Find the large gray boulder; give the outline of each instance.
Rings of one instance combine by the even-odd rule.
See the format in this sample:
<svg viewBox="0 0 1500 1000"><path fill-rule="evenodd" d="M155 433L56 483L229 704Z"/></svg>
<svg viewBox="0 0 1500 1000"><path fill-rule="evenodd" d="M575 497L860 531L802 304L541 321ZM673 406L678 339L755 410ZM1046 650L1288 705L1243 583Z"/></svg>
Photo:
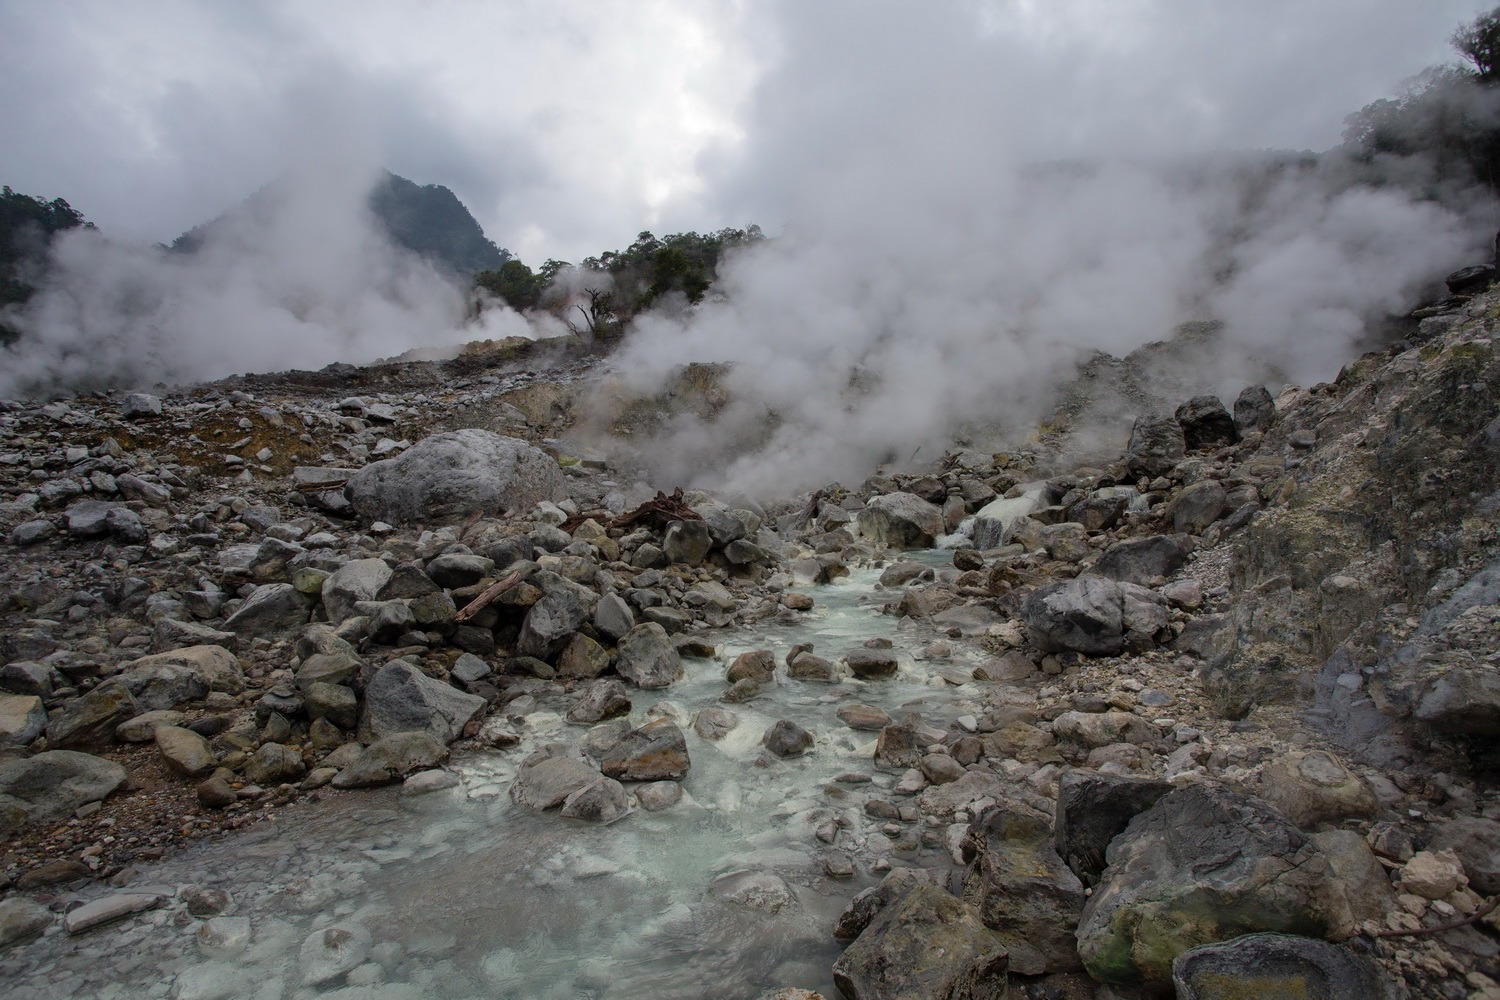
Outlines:
<svg viewBox="0 0 1500 1000"><path fill-rule="evenodd" d="M1317 845L1265 802L1207 784L1195 784L1171 792L1133 820L1107 849L1108 866L1082 914L1077 933L1079 953L1088 972L1099 982L1135 989L1170 990L1173 960L1192 948L1249 933L1271 931L1322 937L1351 933L1348 903L1336 895L1338 879L1332 865Z"/></svg>
<svg viewBox="0 0 1500 1000"><path fill-rule="evenodd" d="M911 493L896 492L875 497L857 514L857 522L860 533L871 540L896 548L924 548L932 545L936 536L944 531L945 525L941 508Z"/></svg>
<svg viewBox="0 0 1500 1000"><path fill-rule="evenodd" d="M1072 651L1091 656L1115 655L1127 649L1148 649L1169 623L1169 610L1164 597L1143 587L1086 574L1073 579L1041 587L1029 594L1023 604L1023 613L1031 643L1046 652Z"/></svg>
<svg viewBox="0 0 1500 1000"><path fill-rule="evenodd" d="M925 997L949 1000L999 1000L1006 996L1008 954L998 935L984 926L975 907L932 885L919 884L881 910L833 965L834 982L847 1000L920 1000Z"/></svg>
<svg viewBox="0 0 1500 1000"><path fill-rule="evenodd" d="M1184 456L1186 448L1182 427L1174 415L1150 413L1139 416L1133 424L1125 459L1128 471L1135 476L1155 477L1167 474Z"/></svg>
<svg viewBox="0 0 1500 1000"><path fill-rule="evenodd" d="M1254 385L1244 389L1235 400L1233 411L1235 428L1242 435L1255 431L1265 431L1275 419L1275 406L1273 398L1264 385Z"/></svg>
<svg viewBox="0 0 1500 1000"><path fill-rule="evenodd" d="M648 622L636 626L619 640L616 670L623 677L639 687L647 689L664 688L681 678L683 669L680 656L664 628L656 622Z"/></svg>
<svg viewBox="0 0 1500 1000"><path fill-rule="evenodd" d="M0 833L12 834L27 824L67 819L81 806L104 799L128 781L128 774L123 766L85 753L63 750L52 750L28 758L0 762Z"/></svg>
<svg viewBox="0 0 1500 1000"><path fill-rule="evenodd" d="M466 724L482 712L486 704L484 698L459 691L442 681L427 676L410 663L398 660L383 665L366 687L364 709L361 715L359 733L361 740L372 741L403 732L424 732L443 745L449 743L461 735Z"/></svg>
<svg viewBox="0 0 1500 1000"><path fill-rule="evenodd" d="M432 435L394 458L372 463L352 476L344 492L361 517L398 524L418 522L426 524L457 520L478 513L489 515L528 510L542 500L560 501L566 497L566 484L562 471L554 459L523 441L473 428Z"/></svg>

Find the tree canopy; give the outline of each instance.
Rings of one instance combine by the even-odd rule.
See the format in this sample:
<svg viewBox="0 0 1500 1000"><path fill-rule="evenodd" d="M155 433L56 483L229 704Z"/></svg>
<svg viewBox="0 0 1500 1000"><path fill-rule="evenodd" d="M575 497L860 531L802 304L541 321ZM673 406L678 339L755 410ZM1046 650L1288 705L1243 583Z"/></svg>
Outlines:
<svg viewBox="0 0 1500 1000"><path fill-rule="evenodd" d="M1404 174L1433 191L1477 182L1500 191L1500 88L1494 85L1500 82L1500 7L1459 28L1449 40L1468 65L1433 66L1408 83L1397 96L1372 102L1345 119L1344 151L1368 164L1387 165L1403 160L1415 166Z"/></svg>
<svg viewBox="0 0 1500 1000"><path fill-rule="evenodd" d="M477 275L475 286L499 298L518 311L542 309L551 311L578 333L578 320L591 336L610 335L622 328L630 319L676 293L687 306L701 302L718 277L719 267L728 251L766 239L758 226L752 225L745 229L728 228L704 235L692 231L660 237L643 230L628 248L584 259L576 268L569 263L550 259L536 272L516 258L495 269Z"/></svg>
<svg viewBox="0 0 1500 1000"><path fill-rule="evenodd" d="M50 201L13 191L8 185L0 189L0 310L27 302L35 291L34 282L44 269L52 239L56 233L80 227L92 228L83 215L59 197ZM18 334L0 319L0 343L12 343Z"/></svg>

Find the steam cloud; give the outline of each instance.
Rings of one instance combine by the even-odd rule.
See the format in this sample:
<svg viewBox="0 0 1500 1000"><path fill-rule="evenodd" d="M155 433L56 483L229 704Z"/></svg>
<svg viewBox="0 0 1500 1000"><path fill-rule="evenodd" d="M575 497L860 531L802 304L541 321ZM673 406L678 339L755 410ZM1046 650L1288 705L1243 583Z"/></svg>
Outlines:
<svg viewBox="0 0 1500 1000"><path fill-rule="evenodd" d="M1205 115L1186 70L1192 51L1156 70L1108 51L1089 49L1082 35L1049 48L1004 32L973 31L962 16L935 17L883 7L884 18L848 18L819 4L780 10L782 60L762 79L750 114L749 141L728 163L722 182L741 193L746 218L782 205L791 221L784 239L744 254L721 271L723 296L685 319L647 318L631 336L620 362L621 376L639 391L659 390L685 361L729 361L729 404L713 423L680 415L647 450L661 479L706 483L756 495L864 478L878 462L936 458L957 426L984 420L1025 432L1046 409L1054 388L1091 350L1125 354L1192 319L1224 323L1214 371L1203 373L1205 386L1243 387L1253 358L1305 383L1334 375L1380 317L1409 309L1451 269L1484 257L1496 207L1485 193L1452 191L1444 203L1416 199L1335 154L1315 163L1293 154L1222 154L1203 148L1198 134L1231 143L1234 123ZM1182 16L1184 42L1204 18L1154 4L1157 15ZM1225 64L1222 74L1249 76L1255 67Z"/></svg>
<svg viewBox="0 0 1500 1000"><path fill-rule="evenodd" d="M1078 360L1097 349L1120 356L1192 319L1224 322L1212 383L1233 384L1250 358L1272 363L1300 382L1329 377L1350 356L1372 319L1408 308L1446 272L1480 257L1494 228L1492 198L1449 190L1442 201L1416 200L1398 186L1354 183L1336 156L1311 165L1286 155L1213 153L1242 145L1240 130L1275 135L1276 116L1297 116L1323 50L1315 33L1272 74L1262 60L1226 56L1221 41L1266 20L1299 18L1289 0L1257 5L1134 4L1113 31L1075 32L1081 20L1106 16L1102 5L1066 4L1072 20L1049 21L1054 7L996 1L945 5L772 3L736 10L734 27L770 57L727 139L699 155L698 178L659 217L702 228L755 221L783 235L722 263L720 285L702 306L641 316L613 363L621 379L640 392L660 391L687 361L731 361L729 406L711 423L684 414L646 447L658 479L765 494L867 475L876 462L934 456L957 426L978 421L1028 427ZM556 321L491 309L479 327L464 327L465 293L383 239L363 204L379 155L356 142L301 173L275 212L228 226L198 255L180 257L76 232L60 240L54 277L21 319L30 345L0 377L0 395L47 382L128 384L375 357L483 337L556 334ZM1342 3L1334 30L1372 24ZM1397 16L1425 25L1413 7ZM1339 96L1348 112L1363 99Z"/></svg>

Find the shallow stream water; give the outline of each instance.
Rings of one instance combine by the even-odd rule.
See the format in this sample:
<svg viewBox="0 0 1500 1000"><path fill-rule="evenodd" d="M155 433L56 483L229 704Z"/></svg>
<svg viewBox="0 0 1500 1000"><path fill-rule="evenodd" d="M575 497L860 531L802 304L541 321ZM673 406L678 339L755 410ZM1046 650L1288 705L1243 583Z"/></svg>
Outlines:
<svg viewBox="0 0 1500 1000"><path fill-rule="evenodd" d="M852 893L878 880L877 857L899 864L915 857L862 814L864 800L891 788L899 776L873 770L874 733L849 730L834 713L850 701L880 706L896 717L917 710L934 723L973 710L976 686L950 684L967 671L963 658L932 664L913 656L933 635L905 632L873 603L879 571L871 568L830 586L803 588L817 604L798 624L768 624L707 634L720 648L717 660L686 660L687 678L662 692L632 691L634 725L659 701L670 700L688 717L724 693L723 666L744 649L772 648L780 661L792 644L806 642L831 659L875 636L892 639L902 663L897 678L831 685L782 680L751 703L729 706L741 723L720 743L700 739L685 725L692 763L680 804L661 812L636 811L606 828L525 812L506 793L518 765L537 744L578 741L587 730L562 722L562 701L527 715L522 745L509 751L458 755L448 764L459 784L417 796L393 789L331 795L236 837L203 845L144 871L124 892L154 889L171 895L190 885L225 889L234 902L213 928L229 930L230 941L199 943L202 921L187 914L180 900L72 938L57 927L0 957L0 979L10 1000L69 997L294 1000L404 1000L408 998L752 998L777 986L799 986L837 997L828 968L840 952L830 930ZM710 893L715 878L741 871L773 874L785 883L791 898L755 908ZM796 721L818 737L810 754L784 761L762 750L760 736L778 718ZM829 878L824 859L836 847L855 860L854 879ZM817 827L840 817L846 823L834 847L817 840ZM869 784L834 780L850 774L869 775Z"/></svg>

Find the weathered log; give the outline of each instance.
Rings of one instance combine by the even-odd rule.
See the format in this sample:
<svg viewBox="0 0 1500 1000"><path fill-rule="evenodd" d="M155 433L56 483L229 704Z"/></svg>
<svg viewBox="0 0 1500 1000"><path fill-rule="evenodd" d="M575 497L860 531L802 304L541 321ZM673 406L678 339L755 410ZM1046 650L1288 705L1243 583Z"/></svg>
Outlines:
<svg viewBox="0 0 1500 1000"><path fill-rule="evenodd" d="M455 614L454 621L461 623L467 621L476 615L502 594L520 582L524 574L520 571L515 571L488 587Z"/></svg>

